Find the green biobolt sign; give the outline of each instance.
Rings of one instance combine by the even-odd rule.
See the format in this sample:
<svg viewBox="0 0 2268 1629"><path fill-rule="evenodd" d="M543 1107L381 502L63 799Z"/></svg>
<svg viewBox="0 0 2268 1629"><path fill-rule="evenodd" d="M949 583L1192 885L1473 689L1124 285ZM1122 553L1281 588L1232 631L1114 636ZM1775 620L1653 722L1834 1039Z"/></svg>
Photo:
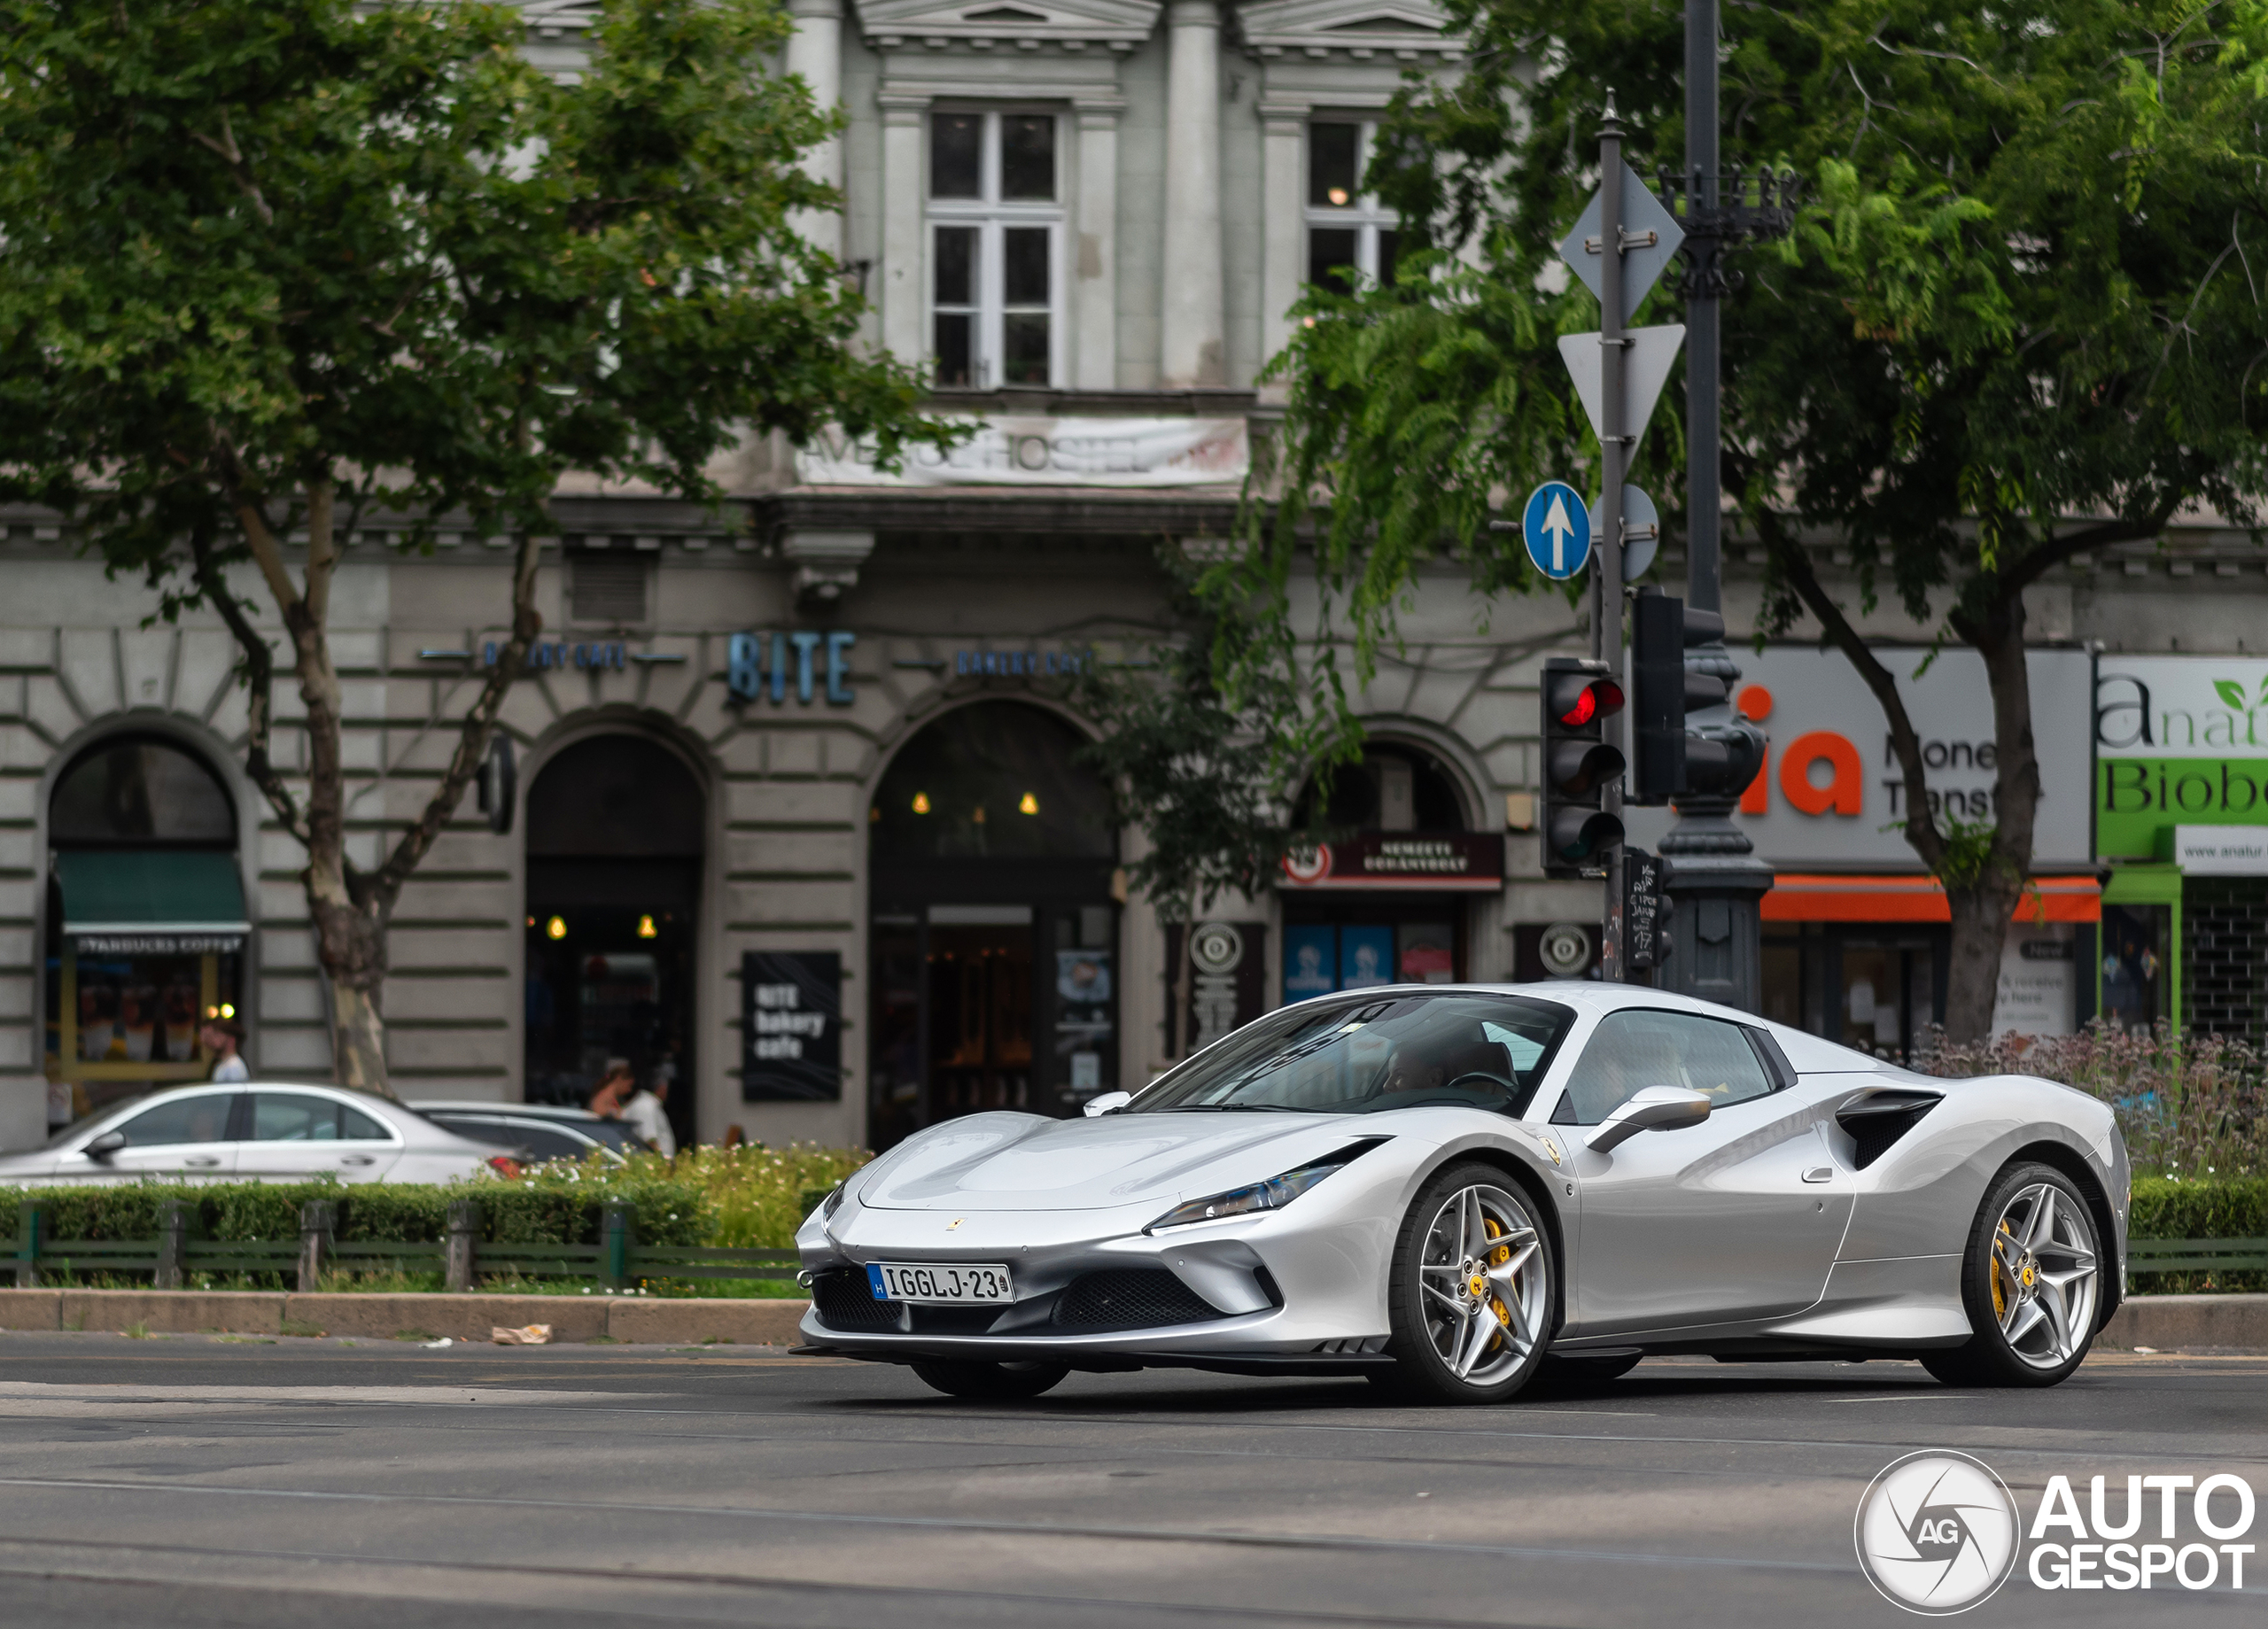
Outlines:
<svg viewBox="0 0 2268 1629"><path fill-rule="evenodd" d="M2099 665L2094 707L2097 851L2106 857L2172 860L2175 827L2216 826L2268 826L2268 661L2252 657L2103 657Z"/></svg>

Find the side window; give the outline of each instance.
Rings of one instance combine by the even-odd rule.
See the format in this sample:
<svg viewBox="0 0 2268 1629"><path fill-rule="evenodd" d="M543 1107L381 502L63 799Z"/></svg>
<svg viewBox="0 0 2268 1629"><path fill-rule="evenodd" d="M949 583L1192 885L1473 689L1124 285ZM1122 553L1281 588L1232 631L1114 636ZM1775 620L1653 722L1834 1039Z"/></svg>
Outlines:
<svg viewBox="0 0 2268 1629"><path fill-rule="evenodd" d="M387 1128L372 1117L351 1106L340 1105L340 1136L346 1139L378 1141L392 1141L392 1136Z"/></svg>
<svg viewBox="0 0 2268 1629"><path fill-rule="evenodd" d="M511 1144L524 1149L537 1161L562 1159L579 1160L591 1152L589 1145L569 1134L550 1128L536 1127L520 1121L505 1128Z"/></svg>
<svg viewBox="0 0 2268 1629"><path fill-rule="evenodd" d="M214 1143L225 1139L232 1094L210 1093L157 1105L126 1121L118 1129L124 1134L128 1147Z"/></svg>
<svg viewBox="0 0 2268 1629"><path fill-rule="evenodd" d="M1608 1015L1595 1031L1575 1067L1554 1120L1561 1123L1596 1125L1639 1090L1657 1085L1678 1086L1707 1093L1716 1109L1768 1094L1775 1086L1738 1026L1697 1015L1661 1011L1627 1010Z"/></svg>
<svg viewBox="0 0 2268 1629"><path fill-rule="evenodd" d="M257 1142L337 1141L341 1105L331 1099L291 1093L260 1092L254 1094L252 1139Z"/></svg>

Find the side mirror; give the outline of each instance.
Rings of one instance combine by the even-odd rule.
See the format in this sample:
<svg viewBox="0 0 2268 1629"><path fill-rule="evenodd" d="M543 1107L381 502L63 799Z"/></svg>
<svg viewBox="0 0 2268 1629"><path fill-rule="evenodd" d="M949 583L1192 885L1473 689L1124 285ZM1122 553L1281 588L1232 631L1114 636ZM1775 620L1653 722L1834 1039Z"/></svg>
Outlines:
<svg viewBox="0 0 2268 1629"><path fill-rule="evenodd" d="M85 1156L99 1160L105 1160L112 1155L128 1146L128 1139L123 1130L113 1129L91 1139L81 1151Z"/></svg>
<svg viewBox="0 0 2268 1629"><path fill-rule="evenodd" d="M1122 1090L1115 1090L1099 1094L1085 1102L1083 1113L1086 1117L1095 1117L1112 1113L1131 1101L1132 1093Z"/></svg>
<svg viewBox="0 0 2268 1629"><path fill-rule="evenodd" d="M1643 1130L1669 1130L1699 1124L1710 1115L1711 1100L1703 1093L1681 1087L1665 1085L1644 1088L1612 1111L1585 1141L1588 1148L1605 1153Z"/></svg>

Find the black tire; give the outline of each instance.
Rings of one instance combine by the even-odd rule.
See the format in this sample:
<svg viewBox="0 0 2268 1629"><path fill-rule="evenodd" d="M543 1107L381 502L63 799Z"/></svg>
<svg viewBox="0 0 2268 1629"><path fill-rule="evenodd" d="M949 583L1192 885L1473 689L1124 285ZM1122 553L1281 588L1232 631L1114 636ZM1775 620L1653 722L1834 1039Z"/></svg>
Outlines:
<svg viewBox="0 0 2268 1629"><path fill-rule="evenodd" d="M1547 1354L1536 1377L1536 1385L1574 1390L1605 1385L1627 1374L1642 1361L1643 1354L1627 1354L1612 1356Z"/></svg>
<svg viewBox="0 0 2268 1629"><path fill-rule="evenodd" d="M1059 1384L1070 1372L1068 1365L1038 1361L1005 1362L976 1361L928 1360L910 1365L917 1377L934 1389L959 1398L985 1400L1021 1400L1038 1396Z"/></svg>
<svg viewBox="0 0 2268 1629"><path fill-rule="evenodd" d="M1988 1190L1969 1231L1961 1268L1962 1297L1973 1336L1961 1346L1923 1353L1920 1360L1931 1376L1950 1385L2012 1388L2051 1386L2067 1378L2083 1361L2101 1318L2102 1248L2093 1212L2071 1179L2044 1163L2025 1162L2005 1168ZM2043 1195L2049 1208L2044 1218L2038 1208Z"/></svg>
<svg viewBox="0 0 2268 1629"><path fill-rule="evenodd" d="M1497 1167L1472 1162L1442 1170L1422 1189L1399 1230L1388 1278L1390 1337L1386 1349L1396 1360L1394 1370L1373 1379L1407 1401L1479 1406L1509 1400L1528 1385L1542 1361L1559 1315L1558 1268L1542 1203L1531 1191ZM1472 1219L1481 1228L1480 1239L1502 1237L1515 1242L1472 1252ZM1461 1208L1449 1232L1441 1230L1454 1200ZM1486 1295L1469 1292L1472 1282L1483 1283ZM1440 1281L1429 1295L1426 1280Z"/></svg>

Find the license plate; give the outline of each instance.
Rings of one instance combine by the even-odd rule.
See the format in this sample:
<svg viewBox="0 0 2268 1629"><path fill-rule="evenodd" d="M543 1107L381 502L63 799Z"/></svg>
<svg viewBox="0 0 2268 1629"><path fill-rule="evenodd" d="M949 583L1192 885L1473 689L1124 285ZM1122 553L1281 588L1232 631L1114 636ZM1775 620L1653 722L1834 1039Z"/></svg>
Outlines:
<svg viewBox="0 0 2268 1629"><path fill-rule="evenodd" d="M873 1296L875 1300L924 1304L972 1304L1005 1303L1014 1299L1009 1270L1005 1265L869 1263L866 1269Z"/></svg>

